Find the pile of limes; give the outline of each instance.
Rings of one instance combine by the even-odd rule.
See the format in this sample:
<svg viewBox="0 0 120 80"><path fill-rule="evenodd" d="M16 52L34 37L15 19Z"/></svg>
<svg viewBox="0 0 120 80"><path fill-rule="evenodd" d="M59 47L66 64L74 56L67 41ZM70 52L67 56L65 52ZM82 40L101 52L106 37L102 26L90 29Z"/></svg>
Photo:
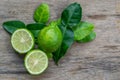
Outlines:
<svg viewBox="0 0 120 80"><path fill-rule="evenodd" d="M11 39L11 43L13 47L18 53L23 54L27 53L27 55L26 55L24 63L26 68L30 74L36 75L41 73L47 68L48 64L48 58L46 54L49 54L53 52L58 49L61 44L62 40L62 34L60 30L57 26L47 26L45 27L39 32L37 42L38 40L38 45L40 49L37 50L36 48L34 51L35 44L35 40L33 35L29 30L25 29L19 29L15 31L12 35Z"/></svg>
<svg viewBox="0 0 120 80"><path fill-rule="evenodd" d="M87 22L79 22L81 21L82 13L82 9L80 5L80 4L75 2L75 3L70 4L67 8L64 9L61 15L61 18L55 21L51 21L49 24L49 18L50 14L49 7L46 3L43 3L35 10L33 18L34 18L35 23L33 23L25 25L23 22L15 20L11 21L4 22L3 24L3 28L8 32L11 34L12 34L11 41L12 46L15 50L17 52L20 54L25 54L25 56L24 63L27 70L30 74L35 75L41 74L44 70L45 71L48 66L48 59L52 57L56 64L57 64L59 60L63 57L69 48L73 43L75 41L84 42L88 42L93 40L94 38L95 40L96 35L94 31L94 25L91 24ZM53 57L52 55L53 53Z"/></svg>

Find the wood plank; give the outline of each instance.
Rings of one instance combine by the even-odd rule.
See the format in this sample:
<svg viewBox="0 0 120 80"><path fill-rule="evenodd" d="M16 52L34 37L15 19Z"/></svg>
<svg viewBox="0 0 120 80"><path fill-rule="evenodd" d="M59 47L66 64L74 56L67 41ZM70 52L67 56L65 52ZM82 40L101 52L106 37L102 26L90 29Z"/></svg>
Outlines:
<svg viewBox="0 0 120 80"><path fill-rule="evenodd" d="M4 31L2 27L0 27L0 78L3 80L57 80L108 80L120 80L120 34L120 19L119 14L120 16L119 5L120 1L118 0L55 0L43 0L45 1L39 0L10 0L1 0L0 5L0 24L2 25L3 22L7 20L18 19L23 21L27 23L33 22L32 18L33 12L36 6L38 6L41 2L45 2L49 4L51 9L51 19L55 19L59 17L60 17L61 12L66 6L72 2L76 1L80 3L82 3L81 4L83 8L83 19L81 20L89 21L94 23L96 27L95 30L97 34L97 38L93 41L92 42L83 44L75 43L73 45L64 58L60 61L60 65L58 66L54 65L54 63L51 59L50 61L48 69L41 75L37 76L32 76L27 73L24 67L23 62L23 56L17 55L13 49L12 48L10 42L10 38L9 34Z"/></svg>
<svg viewBox="0 0 120 80"><path fill-rule="evenodd" d="M116 5L120 3L117 3L120 1L118 0L113 0L115 1L111 0L68 0L70 4L72 2L77 2L81 3L81 6L83 6L83 14L86 15L112 15L117 14L116 11L116 7L119 5Z"/></svg>

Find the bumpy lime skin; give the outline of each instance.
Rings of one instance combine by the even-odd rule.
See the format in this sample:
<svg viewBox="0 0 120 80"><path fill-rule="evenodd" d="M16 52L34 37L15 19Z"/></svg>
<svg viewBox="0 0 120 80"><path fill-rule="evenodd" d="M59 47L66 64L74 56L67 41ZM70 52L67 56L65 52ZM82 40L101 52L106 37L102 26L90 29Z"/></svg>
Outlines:
<svg viewBox="0 0 120 80"><path fill-rule="evenodd" d="M39 32L38 38L38 42L39 48L48 53L51 53L56 51L60 46L62 42L62 38L63 39L61 31L58 27L59 26L48 26L46 27Z"/></svg>

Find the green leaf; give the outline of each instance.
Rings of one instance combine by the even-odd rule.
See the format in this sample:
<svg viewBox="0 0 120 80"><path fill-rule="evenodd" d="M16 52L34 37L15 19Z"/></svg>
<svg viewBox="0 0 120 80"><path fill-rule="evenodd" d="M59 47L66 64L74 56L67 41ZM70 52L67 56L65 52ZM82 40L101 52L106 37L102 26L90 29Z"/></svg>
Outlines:
<svg viewBox="0 0 120 80"><path fill-rule="evenodd" d="M37 38L40 31L41 30L30 30L34 36L36 38Z"/></svg>
<svg viewBox="0 0 120 80"><path fill-rule="evenodd" d="M16 30L22 28L26 28L25 24L21 21L14 20L12 21L8 21L3 23L3 25L2 25L5 30L11 34Z"/></svg>
<svg viewBox="0 0 120 80"><path fill-rule="evenodd" d="M33 24L29 24L27 25L27 29L32 30L39 30L43 29L46 25L42 23L31 23Z"/></svg>
<svg viewBox="0 0 120 80"><path fill-rule="evenodd" d="M81 40L77 42L86 43L84 42L89 42L95 39L96 37L96 33L95 32L91 32L90 34Z"/></svg>
<svg viewBox="0 0 120 80"><path fill-rule="evenodd" d="M84 38L90 34L94 29L94 25L92 23L81 21L77 26L73 28L74 34L74 38L77 42L78 41Z"/></svg>
<svg viewBox="0 0 120 80"><path fill-rule="evenodd" d="M66 8L65 9L62 13L61 20L61 25L59 27L61 30L63 34L63 39L62 43L60 47L57 51L53 53L53 58L56 64L58 64L58 62L65 54L69 48L73 44L74 40L74 34L71 28L75 26L80 22L82 14L82 7L81 9L80 4L76 3L73 3L71 4Z"/></svg>
<svg viewBox="0 0 120 80"><path fill-rule="evenodd" d="M49 20L50 14L50 12L48 4L44 3L42 3L42 5L41 3L35 11L34 14L34 19L36 22L45 23Z"/></svg>
<svg viewBox="0 0 120 80"><path fill-rule="evenodd" d="M62 13L61 19L63 20L61 20L63 25L68 25L66 26L72 27L76 26L80 21L82 17L82 9L80 5L81 4L76 3L70 4Z"/></svg>
<svg viewBox="0 0 120 80"><path fill-rule="evenodd" d="M39 31L45 27L46 25L42 23L31 23L33 24L28 24L26 28L32 32L35 38L39 37L38 36Z"/></svg>
<svg viewBox="0 0 120 80"><path fill-rule="evenodd" d="M68 31L67 29L63 35L63 39L62 43L60 47L57 51L53 52L53 58L56 64L58 65L58 61L64 56L70 46L73 44L74 40L74 34L72 30L70 29L68 29ZM65 28L64 26L60 26L61 32L63 30L64 32Z"/></svg>

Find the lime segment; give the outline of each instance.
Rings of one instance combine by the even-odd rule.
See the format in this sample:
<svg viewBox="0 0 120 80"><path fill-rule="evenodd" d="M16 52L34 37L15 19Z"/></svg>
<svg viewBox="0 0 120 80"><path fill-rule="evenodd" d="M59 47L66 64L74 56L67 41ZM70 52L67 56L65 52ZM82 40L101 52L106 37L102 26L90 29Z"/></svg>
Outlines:
<svg viewBox="0 0 120 80"><path fill-rule="evenodd" d="M22 53L26 53L31 50L34 46L34 38L31 32L26 29L20 29L16 30L13 34L11 39L11 43L13 47L17 52Z"/></svg>
<svg viewBox="0 0 120 80"><path fill-rule="evenodd" d="M48 58L44 52L40 50L33 50L31 51L26 55L25 60L25 66L29 73L33 75L37 75L40 74L47 68L48 64Z"/></svg>

